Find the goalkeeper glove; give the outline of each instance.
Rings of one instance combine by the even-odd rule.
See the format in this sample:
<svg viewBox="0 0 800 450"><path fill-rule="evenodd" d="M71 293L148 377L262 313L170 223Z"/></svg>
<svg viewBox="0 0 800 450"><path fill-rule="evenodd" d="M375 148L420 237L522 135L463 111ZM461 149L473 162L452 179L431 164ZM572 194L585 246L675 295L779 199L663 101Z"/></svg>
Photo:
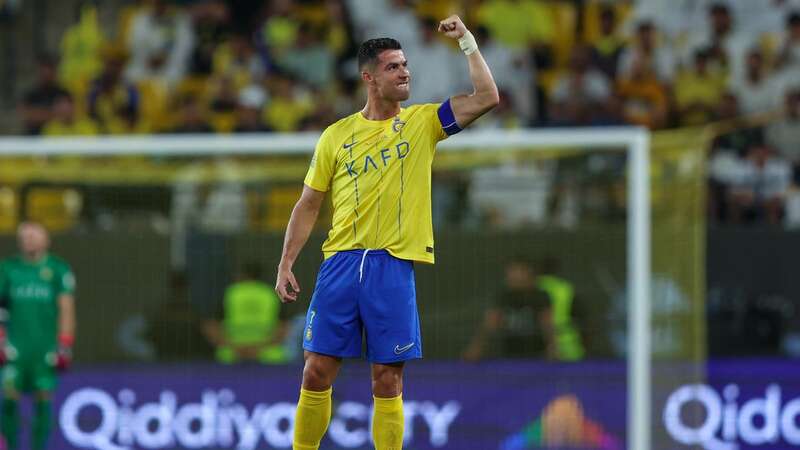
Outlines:
<svg viewBox="0 0 800 450"><path fill-rule="evenodd" d="M64 371L68 369L72 361L72 346L74 342L74 338L69 335L61 335L58 339L58 348L54 354L49 355L49 363L59 371Z"/></svg>

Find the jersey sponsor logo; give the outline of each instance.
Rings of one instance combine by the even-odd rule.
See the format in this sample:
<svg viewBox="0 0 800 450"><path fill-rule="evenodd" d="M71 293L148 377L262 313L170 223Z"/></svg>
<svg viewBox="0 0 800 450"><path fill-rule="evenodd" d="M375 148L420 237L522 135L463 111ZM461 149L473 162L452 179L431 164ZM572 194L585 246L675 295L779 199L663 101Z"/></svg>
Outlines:
<svg viewBox="0 0 800 450"><path fill-rule="evenodd" d="M375 155L366 155L362 161L356 160L352 160L344 163L344 167L350 177L356 177L360 174L378 170L379 166L388 167L394 161L403 159L410 153L410 145L404 141L395 145L394 149L386 148L382 149Z"/></svg>
<svg viewBox="0 0 800 450"><path fill-rule="evenodd" d="M31 300L49 300L52 294L50 286L36 283L30 283L28 284L22 285L12 288L12 295L17 298L23 298Z"/></svg>
<svg viewBox="0 0 800 450"><path fill-rule="evenodd" d="M398 355L399 355L411 349L414 345L413 341L412 343L409 344L401 347L402 346L396 345L394 348L394 353Z"/></svg>

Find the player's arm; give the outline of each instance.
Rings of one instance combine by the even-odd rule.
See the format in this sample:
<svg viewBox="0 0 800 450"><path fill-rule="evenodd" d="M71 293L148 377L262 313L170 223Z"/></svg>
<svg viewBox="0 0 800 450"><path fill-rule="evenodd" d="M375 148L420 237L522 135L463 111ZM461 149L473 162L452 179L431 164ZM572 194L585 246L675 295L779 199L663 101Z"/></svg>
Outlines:
<svg viewBox="0 0 800 450"><path fill-rule="evenodd" d="M451 38L458 39L459 45L467 57L471 82L474 89L472 93L453 96L450 100L450 104L456 122L459 128L463 129L479 117L495 107L499 102L499 93L489 68L486 62L478 49L475 39L457 15L453 15L440 22L438 30Z"/></svg>
<svg viewBox="0 0 800 450"><path fill-rule="evenodd" d="M56 354L55 367L60 370L64 370L68 368L72 360L72 348L74 340L76 326L75 299L73 293L61 293L58 298L58 308L59 312L58 325L58 348Z"/></svg>
<svg viewBox="0 0 800 450"><path fill-rule="evenodd" d="M286 231L281 258L278 268L278 272L275 290L283 303L293 302L297 300L300 287L292 271L293 265L302 248L306 243L316 221L325 196L325 192L315 190L305 184L300 198L294 207Z"/></svg>

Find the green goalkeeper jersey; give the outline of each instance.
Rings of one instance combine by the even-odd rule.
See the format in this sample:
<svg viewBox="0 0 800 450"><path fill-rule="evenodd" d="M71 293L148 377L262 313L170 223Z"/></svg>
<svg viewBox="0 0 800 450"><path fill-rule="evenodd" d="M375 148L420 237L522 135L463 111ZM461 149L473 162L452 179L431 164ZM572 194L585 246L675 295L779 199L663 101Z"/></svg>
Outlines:
<svg viewBox="0 0 800 450"><path fill-rule="evenodd" d="M7 332L9 343L20 353L20 357L52 351L56 346L59 310L58 299L62 294L73 294L75 286L75 280L70 267L66 262L48 253L37 262L30 262L18 255L0 262L0 296L3 300L9 313Z"/></svg>

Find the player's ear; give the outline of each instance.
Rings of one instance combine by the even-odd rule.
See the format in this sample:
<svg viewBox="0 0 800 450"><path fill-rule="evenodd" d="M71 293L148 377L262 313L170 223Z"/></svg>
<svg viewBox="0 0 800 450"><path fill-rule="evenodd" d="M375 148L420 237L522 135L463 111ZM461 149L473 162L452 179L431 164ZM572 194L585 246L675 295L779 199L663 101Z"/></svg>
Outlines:
<svg viewBox="0 0 800 450"><path fill-rule="evenodd" d="M366 69L362 69L361 73L361 77L364 82L368 84L372 83L374 79L374 78L371 73L367 70Z"/></svg>

